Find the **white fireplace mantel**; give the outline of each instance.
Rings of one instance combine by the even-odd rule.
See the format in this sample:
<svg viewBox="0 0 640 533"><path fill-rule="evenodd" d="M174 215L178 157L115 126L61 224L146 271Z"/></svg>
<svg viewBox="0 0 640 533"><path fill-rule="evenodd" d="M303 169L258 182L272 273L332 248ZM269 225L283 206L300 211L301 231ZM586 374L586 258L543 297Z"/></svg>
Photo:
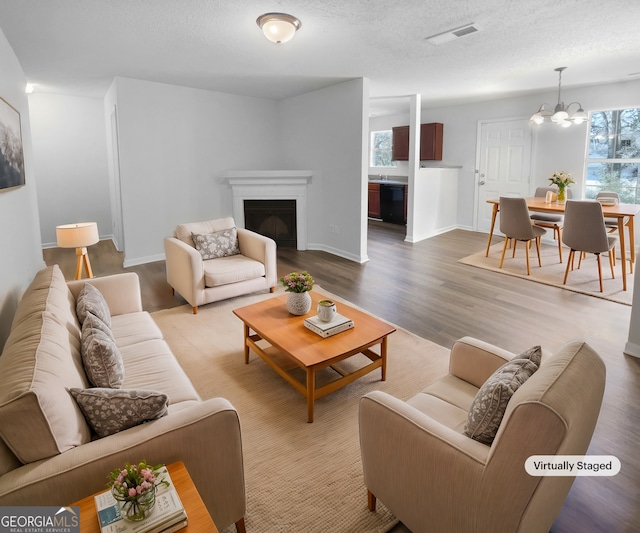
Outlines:
<svg viewBox="0 0 640 533"><path fill-rule="evenodd" d="M294 199L296 202L297 250L306 250L307 246L307 187L312 175L312 171L300 170L256 170L252 171L227 171L222 177L231 185L233 200L233 217L238 227L245 227L244 208L244 200L281 200Z"/></svg>

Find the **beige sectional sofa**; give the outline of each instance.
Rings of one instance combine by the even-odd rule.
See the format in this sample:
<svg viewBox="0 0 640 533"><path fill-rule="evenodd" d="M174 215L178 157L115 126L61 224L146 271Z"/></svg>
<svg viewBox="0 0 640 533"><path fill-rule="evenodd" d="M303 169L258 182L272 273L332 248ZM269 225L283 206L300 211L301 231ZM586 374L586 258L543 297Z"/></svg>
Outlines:
<svg viewBox="0 0 640 533"><path fill-rule="evenodd" d="M124 463L146 459L150 464L184 462L218 528L222 529L234 523L240 531L244 530L245 494L240 426L237 412L227 400L220 398L202 400L176 359L150 315L142 310L139 282L137 274L129 273L66 283L58 266L51 266L39 272L25 293L15 315L11 332L0 358L0 505L66 505L105 488L108 472ZM124 364L124 389L150 390L165 393L169 399L168 415L101 438L95 435L68 389L89 389L91 385L84 370L81 353L81 328L76 313L76 299L85 283L92 283L105 298L111 314L111 329Z"/></svg>

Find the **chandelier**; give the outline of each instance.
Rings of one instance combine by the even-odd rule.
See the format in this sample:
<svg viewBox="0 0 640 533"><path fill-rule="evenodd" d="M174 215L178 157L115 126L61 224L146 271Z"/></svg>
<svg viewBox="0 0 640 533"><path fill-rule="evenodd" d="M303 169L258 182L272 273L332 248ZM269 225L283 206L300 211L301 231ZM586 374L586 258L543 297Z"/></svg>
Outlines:
<svg viewBox="0 0 640 533"><path fill-rule="evenodd" d="M553 69L559 73L558 92L558 103L553 107L549 104L545 103L541 105L539 109L530 119L533 123L539 125L545 122L552 122L563 127L570 127L572 123L581 124L587 120L587 116L579 102L573 102L565 106L564 102L561 99L561 80L562 72L568 67L560 67ZM578 106L573 112L571 110L572 106Z"/></svg>

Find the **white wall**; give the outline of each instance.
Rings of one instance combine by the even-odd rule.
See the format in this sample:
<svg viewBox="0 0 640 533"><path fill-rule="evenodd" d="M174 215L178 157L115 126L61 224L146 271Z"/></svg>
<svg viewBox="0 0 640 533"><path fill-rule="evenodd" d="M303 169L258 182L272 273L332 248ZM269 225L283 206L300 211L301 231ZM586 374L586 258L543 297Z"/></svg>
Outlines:
<svg viewBox="0 0 640 533"><path fill-rule="evenodd" d="M279 102L280 132L284 169L309 169L313 171L309 193L308 248L327 251L360 262L366 261L366 208L367 150L368 80L360 78ZM331 232L330 227L337 227L337 233Z"/></svg>
<svg viewBox="0 0 640 533"><path fill-rule="evenodd" d="M56 246L56 225L90 221L97 222L100 238L111 237L111 220L104 112L103 99L51 94L32 93L29 98L35 171L38 177L38 203L43 247Z"/></svg>
<svg viewBox="0 0 640 533"><path fill-rule="evenodd" d="M2 252L0 259L0 350L4 345L20 298L37 271L45 266L40 245L40 236L37 193L36 188L28 104L25 88L27 79L11 47L0 29L0 96L20 112L26 179L25 186L15 189L0 191L0 248Z"/></svg>
<svg viewBox="0 0 640 533"><path fill-rule="evenodd" d="M116 78L116 89L125 250L125 267L164 258L163 239L172 233L178 223L231 216L232 208L230 188L219 178L225 170L256 169L274 169L278 167L280 149L277 137L277 114L275 101L207 91L125 78Z"/></svg>

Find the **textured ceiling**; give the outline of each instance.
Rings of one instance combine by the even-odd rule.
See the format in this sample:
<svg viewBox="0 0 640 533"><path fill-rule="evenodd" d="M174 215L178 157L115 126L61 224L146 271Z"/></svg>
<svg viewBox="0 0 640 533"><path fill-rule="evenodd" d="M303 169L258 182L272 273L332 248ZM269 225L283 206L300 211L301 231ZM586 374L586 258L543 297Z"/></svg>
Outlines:
<svg viewBox="0 0 640 533"><path fill-rule="evenodd" d="M557 88L556 66L569 66L563 77L563 88L640 78L640 0L405 0L401 1L349 0L264 1L255 0L0 0L0 25L29 79L41 91L92 96L103 96L115 75L278 100L358 77L370 78L371 111L381 115L407 106L405 98L390 98L419 93L425 106L438 106ZM302 27L291 42L276 46L264 38L254 20L268 10L291 13L302 21ZM438 47L424 38L473 22L481 31Z"/></svg>

